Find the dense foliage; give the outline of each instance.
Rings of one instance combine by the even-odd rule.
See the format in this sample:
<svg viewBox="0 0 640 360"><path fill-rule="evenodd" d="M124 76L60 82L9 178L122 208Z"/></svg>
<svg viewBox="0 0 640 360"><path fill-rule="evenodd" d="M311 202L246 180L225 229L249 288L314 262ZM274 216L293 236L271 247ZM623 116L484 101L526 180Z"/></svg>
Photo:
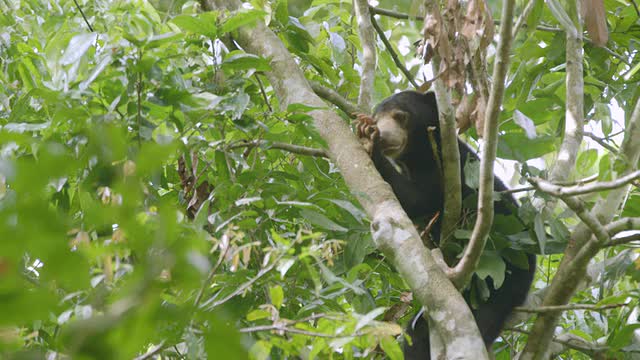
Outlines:
<svg viewBox="0 0 640 360"><path fill-rule="evenodd" d="M26 357L123 359L160 354L165 358L345 358L378 356L399 359L402 327L418 308L405 306L397 320L389 310L411 303L406 284L372 244L367 218L328 159L271 148L273 144L287 143L313 148L323 147L303 104L281 109L263 72L269 70L269 60L243 52L231 41L235 29L265 20L297 58L307 77L353 100L357 97L360 78L358 70L359 42L350 2L337 0L255 1L244 11L233 15L200 11L196 2L6 0L0 4L0 330L0 356ZM508 175L545 175L544 161L551 162L561 140L564 111L564 35L540 0L516 40L501 119L499 157L509 160ZM637 8L607 0L611 40L606 49L585 45L585 109L593 134L615 151L626 123L621 111L611 114L613 104L628 116L638 100L640 27ZM640 350L637 317L639 268L637 246L611 247L597 259L605 265L596 282L576 296L576 302L593 304L630 303L604 312L567 311L561 327L586 341L609 347L611 355ZM531 206L535 193L523 192L521 217L533 227L522 243L547 254L561 252L577 219L569 210L546 219ZM410 44L420 37L421 21L376 17L411 73L422 71ZM587 141L578 157L575 179L596 175L607 181L617 165L611 150ZM375 101L411 86L380 41ZM507 359L522 346L527 334L508 332L495 346L498 359ZM554 273L559 255L541 256L535 288L544 288ZM477 273L484 277L504 271L501 257L486 256ZM418 1L380 1L380 6L416 14ZM627 217L640 215L640 192L633 190L622 211ZM568 350L564 358L589 358L578 350ZM336 109L347 122L350 115ZM466 136L474 144L474 130ZM463 229L456 236L469 236Z"/></svg>

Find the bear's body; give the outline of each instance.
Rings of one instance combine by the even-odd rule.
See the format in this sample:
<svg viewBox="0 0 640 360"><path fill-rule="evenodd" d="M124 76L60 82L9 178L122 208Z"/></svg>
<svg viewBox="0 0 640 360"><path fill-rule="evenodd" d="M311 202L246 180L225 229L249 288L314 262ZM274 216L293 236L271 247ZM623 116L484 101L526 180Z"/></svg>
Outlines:
<svg viewBox="0 0 640 360"><path fill-rule="evenodd" d="M434 93L423 94L413 91L406 91L395 94L381 102L374 111L373 119L365 120L361 118L358 128L358 134L362 140L369 142L369 152L376 167L382 176L392 187L403 208L414 221L429 220L443 210L443 179L429 139L427 128L432 127L436 128L434 136L437 142L437 149L441 150L437 104ZM536 263L535 255L526 254L527 268L520 268L506 261L506 271L504 281L500 288L494 289L490 277L487 282L489 286L489 297L484 301L476 301L477 305L472 310L485 344L489 347L498 336L513 308L522 304L525 300L534 275ZM420 316L411 322L408 331L412 338L413 346L405 346L405 359L430 359L429 334L425 319ZM478 192L465 184L464 164L470 159L478 160L476 153L462 141L458 140L461 166L462 198L467 199ZM502 196L495 204L495 214L510 215L517 215L517 203L511 195ZM431 238L436 242L440 240L439 220L431 229ZM500 179L494 178L494 188L496 192L507 189ZM469 302L470 292L465 291L465 297ZM468 208L469 212L476 208Z"/></svg>

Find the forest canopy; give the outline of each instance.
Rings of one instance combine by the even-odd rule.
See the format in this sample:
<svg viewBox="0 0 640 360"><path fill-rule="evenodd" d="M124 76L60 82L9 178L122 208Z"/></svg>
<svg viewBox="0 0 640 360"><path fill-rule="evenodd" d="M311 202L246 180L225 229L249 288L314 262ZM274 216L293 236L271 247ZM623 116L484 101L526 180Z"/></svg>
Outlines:
<svg viewBox="0 0 640 360"><path fill-rule="evenodd" d="M640 357L640 100L640 10L636 0L603 1L513 0L432 1L300 0L181 0L87 1L3 0L0 11L0 358L94 359L304 359L403 358L402 343L410 340L405 329L424 305L428 317L439 310L454 327L442 321L431 325L441 338L440 354L489 358L483 347L454 348L456 340L482 345L469 309L504 280L507 264L528 261L513 248L537 255L536 272L527 302L519 308L491 349L497 359L632 359ZM445 210L441 215L443 233L454 239L441 249L424 243L420 233L426 224L412 224L356 137L353 119L400 90L436 91L441 120ZM480 161L461 163L467 186L480 190L477 214L462 214L461 185L456 135L480 153ZM493 214L493 199L509 193L517 199L517 218ZM487 183L494 172L512 189L496 192ZM457 289L468 289L469 307Z"/></svg>

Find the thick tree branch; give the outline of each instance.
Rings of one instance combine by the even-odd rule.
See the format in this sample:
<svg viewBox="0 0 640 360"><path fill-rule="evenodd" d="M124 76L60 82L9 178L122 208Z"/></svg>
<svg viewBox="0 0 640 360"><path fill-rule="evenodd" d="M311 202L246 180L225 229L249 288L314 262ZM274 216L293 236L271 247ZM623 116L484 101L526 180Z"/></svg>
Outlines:
<svg viewBox="0 0 640 360"><path fill-rule="evenodd" d="M358 26L358 32L360 39L363 54L361 62L362 67L360 89L359 88L358 107L365 109L367 114L372 110L372 93L374 89L374 82L377 57L375 39L375 30L372 24L372 16L369 10L368 0L353 0Z"/></svg>
<svg viewBox="0 0 640 360"><path fill-rule="evenodd" d="M579 11L580 1L569 1L569 15L572 21L574 27L573 31L566 29L566 104L564 134L564 138L560 148L556 162L551 172L550 180L554 182L560 181L564 181L570 176L574 169L578 151L582 140L582 133L584 126L584 99L582 26L579 17Z"/></svg>
<svg viewBox="0 0 640 360"><path fill-rule="evenodd" d="M457 133L455 111L451 97L451 91L440 72L451 64L442 64L442 62L452 62L451 47L445 22L437 1L425 1L428 21L425 22L423 29L423 42L426 49L434 46L431 64L435 77L434 86L439 114L441 159L443 178L447 180L443 182L444 204L441 223L440 247L444 248L453 233L457 228L462 209L461 184L460 157Z"/></svg>
<svg viewBox="0 0 640 360"><path fill-rule="evenodd" d="M640 230L640 217L636 217L632 218L622 218L615 221L611 222L605 227L610 236L612 237L619 233L623 231L634 230Z"/></svg>
<svg viewBox="0 0 640 360"><path fill-rule="evenodd" d="M418 300L429 309L429 315L435 319L447 318L447 322L433 321L437 325L433 330L452 341L451 353L454 358L487 358L486 350L470 310L462 296L447 278L426 248L412 223L398 202L391 188L380 176L370 158L344 121L334 112L326 108L323 101L313 92L298 65L277 36L260 21L253 25L239 28L235 40L248 52L262 56L270 61L271 70L266 73L282 109L297 102L316 108L308 113L313 117L316 130L327 143L330 157L340 171L347 185L372 219L373 239L378 247L394 265L410 286ZM205 10L219 9L236 10L241 6L240 0L201 0Z"/></svg>
<svg viewBox="0 0 640 360"><path fill-rule="evenodd" d="M320 97L336 106L350 117L355 117L355 114L362 113L366 113L365 109L360 109L357 105L349 101L334 90L326 87L314 81L310 81L309 83L313 91Z"/></svg>
<svg viewBox="0 0 640 360"><path fill-rule="evenodd" d="M486 240L493 222L493 207L494 165L497 151L498 135L498 118L505 88L505 81L509 63L509 56L512 38L512 28L511 19L513 18L514 0L504 0L501 18L504 24L500 29L499 39L493 74L493 83L488 102L484 125L484 133L480 169L480 181L478 205L478 214L469 243L461 259L454 269L453 274L454 283L458 285L466 283L471 276L478 262L485 245Z"/></svg>
<svg viewBox="0 0 640 360"><path fill-rule="evenodd" d="M573 197L561 197L561 198L569 208L575 212L578 217L590 230L594 234L597 241L600 246L604 245L610 241L610 237L608 233L597 217L595 216L586 208L584 203L578 199Z"/></svg>
<svg viewBox="0 0 640 360"><path fill-rule="evenodd" d="M527 179L540 190L557 197L580 195L595 192L614 189L627 185L635 180L640 178L640 171L635 171L614 180L602 182L598 182L586 185L580 185L567 187L554 184L539 178L533 178Z"/></svg>

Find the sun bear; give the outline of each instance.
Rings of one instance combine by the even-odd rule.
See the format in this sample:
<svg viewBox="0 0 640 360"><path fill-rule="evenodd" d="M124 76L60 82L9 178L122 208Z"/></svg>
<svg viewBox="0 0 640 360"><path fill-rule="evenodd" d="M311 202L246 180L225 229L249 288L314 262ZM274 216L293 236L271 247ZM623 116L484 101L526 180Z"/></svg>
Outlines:
<svg viewBox="0 0 640 360"><path fill-rule="evenodd" d="M375 109L372 117L358 116L357 135L369 153L378 171L391 186L402 207L415 222L437 218L437 214L443 212L443 179L439 163L441 146L440 141L438 111L435 95L431 92L423 94L415 91L403 91L383 100ZM474 282L481 281L476 274L464 295L471 308L483 339L488 349L498 336L513 308L522 304L526 298L535 272L536 256L517 249L510 249L508 242L503 248L495 250L504 261L506 269L502 283L494 287L494 279L486 277L485 296L478 296L482 291L473 291ZM407 330L412 339L413 346L404 345L405 359L430 359L430 347L427 323L420 313L409 325ZM469 161L478 161L478 155L466 144L458 138L458 145L460 153L463 208L465 214L474 214L477 206L477 190L467 185L465 170L465 164ZM524 228L524 224L517 217L518 205L511 194L501 194L500 198L495 203L494 209L496 213ZM439 219L429 229L431 239L436 243L440 240ZM496 177L493 185L497 195L507 187ZM435 129L433 138L428 135L429 127ZM436 139L436 147L432 146L430 139ZM439 154L433 154L434 147ZM502 237L503 243L508 238Z"/></svg>

